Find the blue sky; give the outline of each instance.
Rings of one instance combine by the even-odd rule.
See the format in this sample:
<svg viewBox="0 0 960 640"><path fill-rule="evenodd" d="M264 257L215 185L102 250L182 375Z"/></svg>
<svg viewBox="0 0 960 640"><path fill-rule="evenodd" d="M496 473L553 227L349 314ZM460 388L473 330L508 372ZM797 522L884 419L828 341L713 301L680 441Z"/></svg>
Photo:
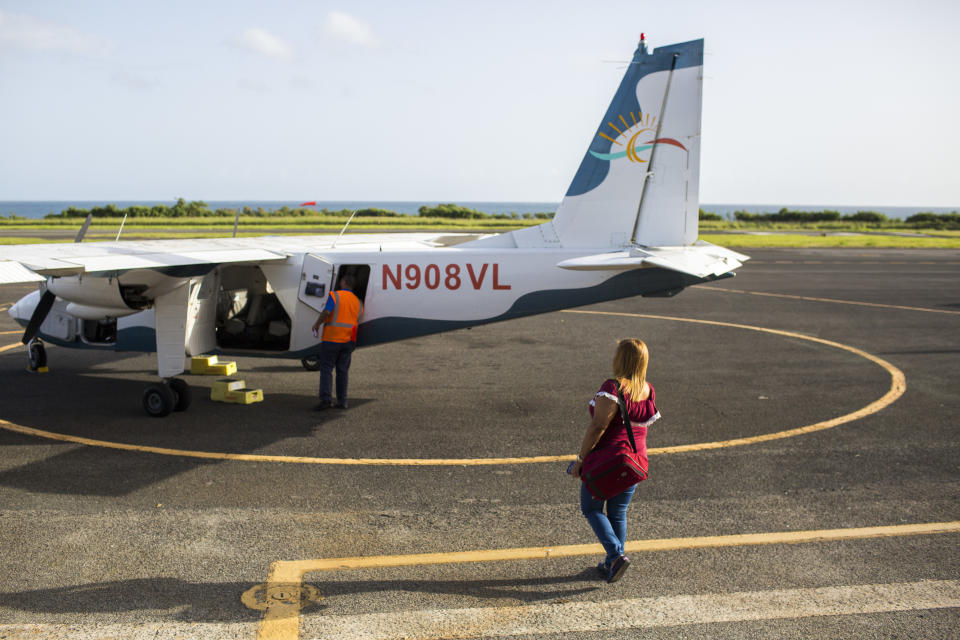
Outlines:
<svg viewBox="0 0 960 640"><path fill-rule="evenodd" d="M58 1L0 2L0 199L269 199L288 200L559 201L566 190L643 30L652 47L704 37L706 42L701 185L701 202L916 206L960 206L958 166L960 95L960 3L951 0L806 2L567 2L288 1L180 2Z"/></svg>

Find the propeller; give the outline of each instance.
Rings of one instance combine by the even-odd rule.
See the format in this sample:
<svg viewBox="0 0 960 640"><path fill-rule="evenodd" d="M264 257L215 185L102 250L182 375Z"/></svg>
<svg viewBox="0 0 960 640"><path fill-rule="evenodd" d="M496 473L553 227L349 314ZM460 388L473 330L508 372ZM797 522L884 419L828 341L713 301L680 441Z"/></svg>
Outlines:
<svg viewBox="0 0 960 640"><path fill-rule="evenodd" d="M52 308L56 298L55 294L49 291L45 291L33 312L22 338L22 343L27 344L35 337L38 332L40 327Z"/></svg>
<svg viewBox="0 0 960 640"><path fill-rule="evenodd" d="M92 221L93 214L91 212L86 218L74 241L76 243L81 243Z"/></svg>

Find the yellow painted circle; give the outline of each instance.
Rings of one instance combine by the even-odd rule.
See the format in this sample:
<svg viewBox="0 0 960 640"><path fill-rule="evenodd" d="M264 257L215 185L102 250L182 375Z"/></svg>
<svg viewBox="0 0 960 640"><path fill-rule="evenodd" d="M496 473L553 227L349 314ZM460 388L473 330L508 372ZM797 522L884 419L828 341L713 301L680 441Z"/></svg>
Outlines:
<svg viewBox="0 0 960 640"><path fill-rule="evenodd" d="M657 315L600 311L568 310L564 313L629 317L673 321L741 329L804 340L846 351L864 358L878 365L888 372L891 378L890 388L883 396L859 410L832 419L801 427L762 435L711 442L648 449L648 455L670 454L740 446L793 437L827 429L863 418L879 411L896 401L906 390L905 374L889 362L856 348L836 342L788 331L734 323ZM454 459L424 459L340 458L226 453L195 451L138 445L98 440L56 433L19 425L0 419L0 428L27 435L84 445L130 451L215 460L366 466L460 466L505 465L567 461L575 459L575 455Z"/></svg>

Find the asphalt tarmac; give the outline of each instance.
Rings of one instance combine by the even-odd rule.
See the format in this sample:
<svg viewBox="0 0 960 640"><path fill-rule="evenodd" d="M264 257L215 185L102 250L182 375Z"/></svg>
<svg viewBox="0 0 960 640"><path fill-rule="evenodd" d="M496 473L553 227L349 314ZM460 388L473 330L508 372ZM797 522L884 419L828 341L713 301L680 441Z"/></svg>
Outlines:
<svg viewBox="0 0 960 640"><path fill-rule="evenodd" d="M0 351L0 638L414 638L459 637L592 638L733 638L822 636L836 638L953 638L960 623L960 356L960 251L836 250L755 250L736 278L689 289L670 299L635 298L359 350L351 370L351 407L345 411L313 412L318 378L294 360L239 358L239 377L264 392L265 401L247 406L214 403L208 396L214 377L184 376L195 389L192 407L164 419L148 418L140 406L141 391L156 377L154 356L48 348L50 373L28 373L23 346ZM608 374L615 342L622 337L641 337L651 348L650 376L664 418L650 429L650 479L639 486L629 512L632 567L612 586L596 579L594 537L577 506L578 483L563 472L588 423L587 402ZM0 350L20 339L14 321L0 312ZM32 287L0 286L1 312ZM24 428L99 441L88 445L22 433ZM195 457L198 453L276 456L246 460ZM474 464L474 458L513 459ZM788 532L814 532L792 541ZM739 534L766 534L752 542Z"/></svg>

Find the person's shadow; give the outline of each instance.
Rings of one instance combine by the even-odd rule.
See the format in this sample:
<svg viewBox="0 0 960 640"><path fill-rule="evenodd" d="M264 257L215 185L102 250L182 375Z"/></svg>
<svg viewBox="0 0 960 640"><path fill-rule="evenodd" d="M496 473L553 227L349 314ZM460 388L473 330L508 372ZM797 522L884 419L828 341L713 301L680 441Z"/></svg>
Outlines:
<svg viewBox="0 0 960 640"><path fill-rule="evenodd" d="M106 582L45 589L0 593L0 607L39 614L54 615L58 614L154 612L158 618L187 622L246 622L258 620L263 611L248 609L241 601L241 595L256 585L252 583L196 583L173 578L158 577ZM590 568L573 575L491 580L412 580L306 581L323 598L318 602L303 601L301 605L301 612L321 611L330 607L327 603L333 598L394 591L428 593L498 600L511 599L521 604L571 598L599 589L597 570Z"/></svg>

